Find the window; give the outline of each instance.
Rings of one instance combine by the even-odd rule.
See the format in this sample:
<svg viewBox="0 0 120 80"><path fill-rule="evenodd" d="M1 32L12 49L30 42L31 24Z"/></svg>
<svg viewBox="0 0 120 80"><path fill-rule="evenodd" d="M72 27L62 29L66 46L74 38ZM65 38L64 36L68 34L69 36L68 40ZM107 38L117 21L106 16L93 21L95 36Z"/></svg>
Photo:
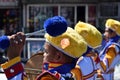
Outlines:
<svg viewBox="0 0 120 80"><path fill-rule="evenodd" d="M27 54L23 54L23 58L27 58L28 59L33 55L37 53L38 51L42 51L43 52L44 51L44 47L45 39L43 38L26 38L26 43L24 51L24 53L25 53Z"/></svg>
<svg viewBox="0 0 120 80"><path fill-rule="evenodd" d="M100 4L98 7L98 19L97 17L98 24L97 24L99 29L100 29L102 33L104 32L106 20L109 18L116 19L116 20L120 20L119 16L118 12L119 14L119 7L117 3L108 3L110 4L105 3L104 4Z"/></svg>
<svg viewBox="0 0 120 80"><path fill-rule="evenodd" d="M25 22L24 25L27 26L25 30L25 34L26 33L30 32L29 33L40 30L41 29L43 29L43 25L45 20L50 17L58 15L65 17L68 23L68 26L74 28L74 27L78 20L86 21L85 20L85 5L73 5L69 4L71 5L67 4L68 5L61 4L57 5L57 4L52 5L54 4L50 5L52 4L46 4L42 5L28 5L27 8L27 25ZM77 16L78 15L80 16Z"/></svg>
<svg viewBox="0 0 120 80"><path fill-rule="evenodd" d="M100 9L100 16L103 17L110 16L114 16L112 17L118 16L118 5L108 4L109 5L105 4L104 5L100 5L99 9L100 7L99 11Z"/></svg>
<svg viewBox="0 0 120 80"><path fill-rule="evenodd" d="M94 5L89 5L88 8L88 23L92 24L92 25L96 26L96 6Z"/></svg>
<svg viewBox="0 0 120 80"><path fill-rule="evenodd" d="M53 16L58 15L58 7L56 6L30 6L29 9L29 17L28 21L29 25L28 23L29 31L30 32L32 32L37 31L41 29L43 29L43 24L46 19Z"/></svg>
<svg viewBox="0 0 120 80"><path fill-rule="evenodd" d="M69 26L72 27L73 27L74 23L74 7L72 6L61 6L60 13L60 15L65 17L67 21Z"/></svg>

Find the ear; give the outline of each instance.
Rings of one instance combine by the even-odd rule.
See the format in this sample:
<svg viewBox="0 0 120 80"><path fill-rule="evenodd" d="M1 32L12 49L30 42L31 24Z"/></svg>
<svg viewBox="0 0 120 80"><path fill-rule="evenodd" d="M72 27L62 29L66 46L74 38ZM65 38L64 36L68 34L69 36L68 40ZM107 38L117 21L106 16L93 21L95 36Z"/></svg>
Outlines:
<svg viewBox="0 0 120 80"><path fill-rule="evenodd" d="M57 50L56 55L54 59L58 61L58 62L61 61L62 55L62 54L59 50L58 52Z"/></svg>

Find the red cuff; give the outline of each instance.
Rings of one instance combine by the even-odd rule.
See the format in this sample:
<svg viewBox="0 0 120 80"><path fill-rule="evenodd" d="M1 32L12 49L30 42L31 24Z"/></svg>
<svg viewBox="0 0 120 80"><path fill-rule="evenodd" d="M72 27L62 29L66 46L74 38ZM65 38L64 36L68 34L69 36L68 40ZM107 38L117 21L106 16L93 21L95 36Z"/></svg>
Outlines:
<svg viewBox="0 0 120 80"><path fill-rule="evenodd" d="M100 57L99 59L98 55L95 61L97 63L101 62L100 61Z"/></svg>
<svg viewBox="0 0 120 80"><path fill-rule="evenodd" d="M9 79L24 71L24 69L21 63L20 62L4 70L5 73L8 79Z"/></svg>

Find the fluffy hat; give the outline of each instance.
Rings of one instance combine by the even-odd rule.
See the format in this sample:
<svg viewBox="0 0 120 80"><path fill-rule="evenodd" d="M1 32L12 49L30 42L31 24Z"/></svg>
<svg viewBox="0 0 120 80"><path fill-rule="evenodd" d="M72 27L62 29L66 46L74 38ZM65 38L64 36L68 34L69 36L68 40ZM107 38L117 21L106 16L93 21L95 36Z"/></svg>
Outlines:
<svg viewBox="0 0 120 80"><path fill-rule="evenodd" d="M76 31L69 27L68 27L66 32L65 32L61 35L55 37L51 36L50 35L46 33L45 36L45 37L48 41L48 42L52 44L50 45L54 45L53 46L67 55L73 57L73 58L77 58L81 56L82 54L86 52L87 48L87 45L83 38L83 37L80 36Z"/></svg>
<svg viewBox="0 0 120 80"><path fill-rule="evenodd" d="M56 36L60 35L67 30L67 25L68 27L66 19L64 17L60 16L55 16L51 18L48 18L44 23L44 28L46 32L50 35L55 37ZM56 32L56 30L57 30L57 31Z"/></svg>
<svg viewBox="0 0 120 80"><path fill-rule="evenodd" d="M102 39L102 35L93 25L83 22L79 21L75 26L75 30L84 38L87 43L89 47L95 48L101 45Z"/></svg>
<svg viewBox="0 0 120 80"><path fill-rule="evenodd" d="M108 28L112 29L114 31L119 35L120 35L120 22L116 20L112 19L107 19L105 26Z"/></svg>

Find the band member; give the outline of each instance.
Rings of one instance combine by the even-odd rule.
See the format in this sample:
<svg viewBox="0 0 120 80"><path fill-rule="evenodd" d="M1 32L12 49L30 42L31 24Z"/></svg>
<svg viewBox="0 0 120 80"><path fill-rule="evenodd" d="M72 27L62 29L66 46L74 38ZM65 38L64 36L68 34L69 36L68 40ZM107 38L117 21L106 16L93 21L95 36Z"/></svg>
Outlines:
<svg viewBox="0 0 120 80"><path fill-rule="evenodd" d="M105 33L104 34L106 38L108 38L109 41L107 42L103 49L100 53L100 57L103 62L104 62L105 66L103 68L103 73L105 80L113 80L114 78L113 79L114 75L114 70L115 66L120 60L120 43L119 45L120 39L120 22L116 20L112 19L107 19L105 25Z"/></svg>
<svg viewBox="0 0 120 80"><path fill-rule="evenodd" d="M44 47L45 49L43 61L43 72L35 79L38 80L70 80L70 78L68 79L69 76L66 76L67 73L70 73L71 69L72 69L75 67L76 61L82 54L86 52L87 48L87 44L84 40L82 36L79 35L76 31L71 28L67 26L67 22L66 21L63 17L59 16L54 16L56 17L49 18L45 21L44 25L45 33L46 31L45 36L46 41ZM21 65L21 60L20 55L23 49L25 42L25 37L24 33L20 32L19 32L16 34L11 36L10 43L10 45L7 52L9 60L9 61L3 64L2 67L3 68L6 75L9 80L28 80L28 79L25 75L24 68L22 64Z"/></svg>
<svg viewBox="0 0 120 80"><path fill-rule="evenodd" d="M83 54L82 57L79 58L75 67L72 71L73 75L76 75L74 76L75 80L94 80L98 79L102 80L103 78L101 72L101 71L97 66L101 65L100 64L100 61L97 51L95 51L95 47L96 48L101 45L102 39L102 34L92 25L91 24L80 21L75 25L75 30L84 38L87 43L88 48L87 49L86 53Z"/></svg>

